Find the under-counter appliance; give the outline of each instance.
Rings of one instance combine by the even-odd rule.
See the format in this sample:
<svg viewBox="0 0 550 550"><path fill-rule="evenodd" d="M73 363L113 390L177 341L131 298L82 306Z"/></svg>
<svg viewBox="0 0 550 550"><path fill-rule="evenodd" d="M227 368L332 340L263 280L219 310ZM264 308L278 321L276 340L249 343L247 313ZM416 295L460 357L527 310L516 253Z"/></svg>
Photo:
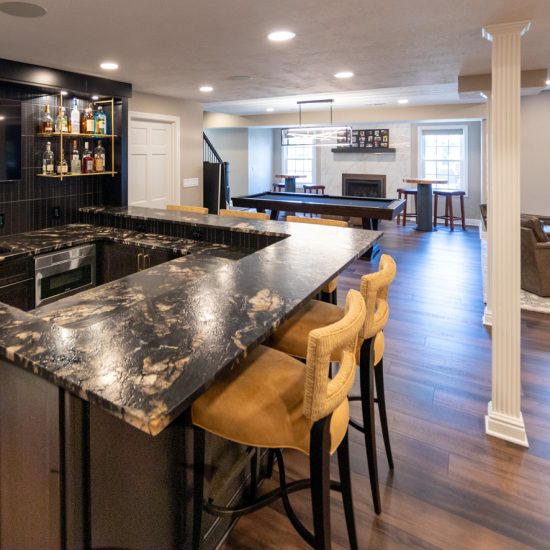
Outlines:
<svg viewBox="0 0 550 550"><path fill-rule="evenodd" d="M96 282L96 248L94 244L70 248L40 255L35 257L35 303L36 307L47 304L59 299L95 286Z"/></svg>

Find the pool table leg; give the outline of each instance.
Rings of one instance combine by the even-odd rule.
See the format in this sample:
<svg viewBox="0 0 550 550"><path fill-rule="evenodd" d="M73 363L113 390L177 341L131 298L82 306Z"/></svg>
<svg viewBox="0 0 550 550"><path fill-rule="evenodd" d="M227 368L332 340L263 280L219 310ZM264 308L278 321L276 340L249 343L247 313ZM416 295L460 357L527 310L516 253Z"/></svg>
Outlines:
<svg viewBox="0 0 550 550"><path fill-rule="evenodd" d="M279 212L276 210L271 210L270 219L273 220L277 220Z"/></svg>
<svg viewBox="0 0 550 550"><path fill-rule="evenodd" d="M378 230L378 219L372 218L362 218L362 225L363 229L370 230Z"/></svg>

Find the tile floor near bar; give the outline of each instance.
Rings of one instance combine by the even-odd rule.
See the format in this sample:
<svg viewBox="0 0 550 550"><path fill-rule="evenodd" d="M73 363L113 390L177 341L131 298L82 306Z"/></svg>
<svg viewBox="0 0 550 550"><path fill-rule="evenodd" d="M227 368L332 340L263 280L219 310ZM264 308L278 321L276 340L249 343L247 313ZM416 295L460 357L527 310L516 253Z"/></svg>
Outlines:
<svg viewBox="0 0 550 550"><path fill-rule="evenodd" d="M383 512L378 518L373 512L362 436L351 430L351 447L355 505L360 547L374 550L399 548L507 550L525 548L550 549L550 316L526 311L522 315L523 410L530 446L527 450L484 435L484 418L490 397L491 355L490 333L480 324L483 311L479 230L425 233L384 222L382 248L397 260L398 276L391 289L391 312L386 334L385 370L386 392L395 465L393 475L388 471L380 431L377 438ZM306 546L292 528L279 503L240 520L223 549L292 549ZM358 260L340 278L338 303L343 303L347 289L357 287L361 275L377 268L377 263ZM332 494L332 548L348 548L345 524L339 494ZM286 455L291 478L306 477L308 469L307 458L290 452ZM291 499L302 518L310 518L308 493L292 495Z"/></svg>

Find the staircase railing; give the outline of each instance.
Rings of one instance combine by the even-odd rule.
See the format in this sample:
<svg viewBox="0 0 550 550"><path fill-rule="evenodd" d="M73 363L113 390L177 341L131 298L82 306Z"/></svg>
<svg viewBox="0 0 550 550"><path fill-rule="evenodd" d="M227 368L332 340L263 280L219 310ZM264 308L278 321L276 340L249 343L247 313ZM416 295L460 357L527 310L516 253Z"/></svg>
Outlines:
<svg viewBox="0 0 550 550"><path fill-rule="evenodd" d="M220 208L226 208L230 201L229 170L229 163L223 161L206 134L203 131L203 206L208 207L210 214L218 214Z"/></svg>

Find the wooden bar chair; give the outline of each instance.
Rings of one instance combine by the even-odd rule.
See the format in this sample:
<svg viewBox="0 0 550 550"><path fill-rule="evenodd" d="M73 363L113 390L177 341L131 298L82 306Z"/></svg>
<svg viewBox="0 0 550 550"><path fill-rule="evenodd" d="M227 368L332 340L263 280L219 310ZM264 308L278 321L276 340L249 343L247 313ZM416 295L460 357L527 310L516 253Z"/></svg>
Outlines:
<svg viewBox="0 0 550 550"><path fill-rule="evenodd" d="M386 408L383 373L384 337L383 330L389 318L388 290L396 275L396 264L391 256L383 254L380 261L379 271L362 277L360 289L367 308L367 313L358 351L357 357L360 379L360 396L354 396L349 399L361 401L363 424L351 418L349 424L364 434L371 489L375 512L380 515L381 507L378 480L374 416L374 402L378 405L380 420L387 458L390 469L394 467L389 436ZM336 321L344 316L344 310L334 305L312 300L304 308L282 325L272 336L270 344L273 348L298 358L304 359L307 354L307 336L310 331ZM373 377L376 388L376 400L373 394Z"/></svg>
<svg viewBox="0 0 550 550"><path fill-rule="evenodd" d="M284 192L285 190L285 183L274 183L272 184L273 192Z"/></svg>
<svg viewBox="0 0 550 550"><path fill-rule="evenodd" d="M208 208L204 207L187 205L181 205L167 204L166 209L170 211L178 211L192 213L204 214L208 214L209 212Z"/></svg>
<svg viewBox="0 0 550 550"><path fill-rule="evenodd" d="M416 218L417 204L417 195L418 193L416 188L398 188L397 191L399 200L404 196L405 200L405 204L403 212L399 214L396 219L398 226L402 218L402 225L405 226L406 225L407 217L412 217ZM414 197L414 212L411 212L408 210L409 206L409 196Z"/></svg>
<svg viewBox="0 0 550 550"><path fill-rule="evenodd" d="M194 428L194 480L193 549L199 549L202 541L202 511L218 516L237 517L257 510L281 497L290 521L303 539L315 549L328 550L331 546L330 519L330 488L341 490L350 545L352 549L358 548L352 500L348 437L349 405L347 397L355 378L355 355L358 338L365 321L366 306L359 292L352 290L348 293L344 315L335 323L312 331L308 338L308 349L305 363L276 350L260 345L250 353L239 367L234 369L196 400L192 406L192 419ZM274 449L279 468L280 487L243 505L230 508L221 507L204 498L205 444L205 431L234 442L254 448ZM295 449L309 456L311 478L287 483L281 449ZM305 488L310 488L313 519L313 534L308 530L297 517L289 501L289 494ZM330 481L330 456L337 451L340 483ZM334 379L329 377L330 363L332 356L337 356L341 366ZM255 495L255 488L251 486L251 493Z"/></svg>
<svg viewBox="0 0 550 550"><path fill-rule="evenodd" d="M349 223L345 221L325 218L307 218L299 216L293 216L289 215L285 218L287 222L305 223L328 226L343 227L349 227ZM324 286L321 291L321 299L326 302L336 305L337 303L337 290L338 278L336 277Z"/></svg>
<svg viewBox="0 0 550 550"><path fill-rule="evenodd" d="M247 211L237 210L220 209L219 214L220 216L231 217L236 217L254 219L265 220L269 220L269 216L267 213Z"/></svg>
<svg viewBox="0 0 550 550"><path fill-rule="evenodd" d="M434 209L433 207L434 215L434 227L437 227L437 219L444 219L446 227L450 225L450 230L454 232L454 220L461 220L462 228L464 232L466 230L464 200L465 192L460 190L435 189L433 193L434 197ZM453 197L460 197L461 216L454 216L453 209ZM438 202L439 197L445 197L445 215L442 216L438 215Z"/></svg>
<svg viewBox="0 0 550 550"><path fill-rule="evenodd" d="M305 183L303 185L302 183L303 191L304 193L315 194L324 194L325 192L325 186L321 184ZM313 217L313 213L309 213L309 217Z"/></svg>

